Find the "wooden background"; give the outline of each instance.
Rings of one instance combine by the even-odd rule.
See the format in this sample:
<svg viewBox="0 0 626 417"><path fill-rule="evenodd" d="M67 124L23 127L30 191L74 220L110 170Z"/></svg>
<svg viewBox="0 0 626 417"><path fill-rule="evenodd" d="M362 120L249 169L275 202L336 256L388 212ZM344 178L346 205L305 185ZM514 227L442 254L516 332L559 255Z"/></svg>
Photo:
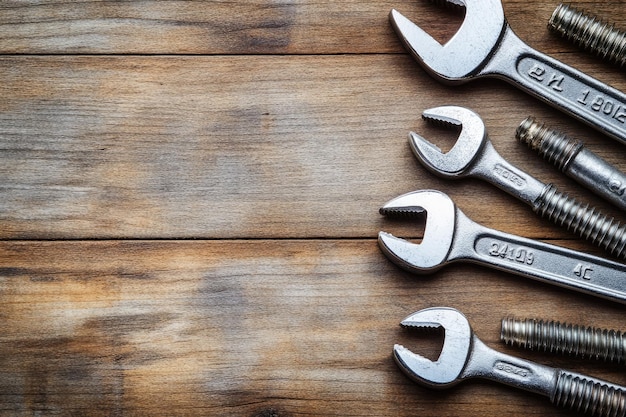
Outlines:
<svg viewBox="0 0 626 417"><path fill-rule="evenodd" d="M534 215L526 205L479 180L449 182L433 177L412 157L407 140L409 130L423 132L445 147L452 137L424 125L419 116L424 109L448 103L470 107L482 115L497 150L514 164L619 218L626 217L567 178L513 138L516 127L529 114L584 141L590 149L626 171L626 147L596 133L499 80L482 80L454 88L435 83L405 52L387 20L393 6L445 42L463 19L424 1L83 1L79 2L3 0L0 9L0 414L8 416L373 416L434 416L567 415L539 396L482 381L470 381L448 391L434 392L410 382L391 361L392 344L400 342L426 355L435 355L438 341L408 334L397 325L405 316L421 308L444 305L459 308L467 315L479 337L492 347L534 360L626 384L623 367L512 349L499 343L500 318L507 315L544 318L625 330L623 306L474 265L455 264L425 278L403 272L385 258L376 244L378 230L419 239L423 224L384 220L377 209L392 197L417 189L434 188L447 192L470 218L489 227L597 254L600 250ZM503 0L510 26L528 44L625 91L625 73L549 33L545 25L558 2ZM573 1L626 28L625 1Z"/></svg>

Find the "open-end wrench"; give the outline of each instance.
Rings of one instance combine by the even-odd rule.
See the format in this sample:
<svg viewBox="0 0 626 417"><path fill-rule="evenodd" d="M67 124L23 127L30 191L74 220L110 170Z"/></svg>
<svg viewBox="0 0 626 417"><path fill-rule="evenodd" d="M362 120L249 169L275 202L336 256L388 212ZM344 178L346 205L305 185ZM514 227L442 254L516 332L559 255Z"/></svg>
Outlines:
<svg viewBox="0 0 626 417"><path fill-rule="evenodd" d="M395 345L393 351L394 359L402 371L414 381L431 388L441 389L453 386L466 379L475 378L487 379L549 397L552 403L558 406L595 416L624 416L626 412L626 387L621 386L592 377L546 366L496 351L485 345L474 333L466 317L457 310L446 307L436 307L419 311L405 318L400 325L406 328L444 328L444 341L440 357L434 362L409 350L401 345Z"/></svg>
<svg viewBox="0 0 626 417"><path fill-rule="evenodd" d="M391 24L406 47L431 76L447 84L460 84L478 77L495 77L503 79L555 107L560 109L621 142L626 144L626 94L529 47L512 31L506 20L500 0L442 0L455 6L465 6L465 16L460 30L443 46L417 25L395 10L390 13Z"/></svg>
<svg viewBox="0 0 626 417"><path fill-rule="evenodd" d="M584 253L487 228L469 219L446 194L433 190L420 190L403 195L388 202L380 210L382 215L408 217L427 216L423 240L418 244L380 231L378 240L380 248L390 260L409 272L424 274L431 273L452 262L467 261L484 265L622 303L626 303L626 265Z"/></svg>
<svg viewBox="0 0 626 417"><path fill-rule="evenodd" d="M435 174L448 179L475 177L483 179L530 205L536 213L588 240L618 257L626 258L626 226L604 215L593 207L589 207L558 191L553 184L545 184L507 162L493 147L481 118L474 112L466 108L455 106L444 106L423 111L423 118L427 121L461 129L458 140L449 152L445 153L417 133L410 132L410 145L415 155L425 167Z"/></svg>

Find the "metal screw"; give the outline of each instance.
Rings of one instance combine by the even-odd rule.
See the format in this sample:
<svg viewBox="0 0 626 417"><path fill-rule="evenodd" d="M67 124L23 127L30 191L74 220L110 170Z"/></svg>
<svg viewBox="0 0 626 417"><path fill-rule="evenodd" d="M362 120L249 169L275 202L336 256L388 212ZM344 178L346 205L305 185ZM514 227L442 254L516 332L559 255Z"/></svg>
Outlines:
<svg viewBox="0 0 626 417"><path fill-rule="evenodd" d="M539 153L545 159L557 166L560 170L586 187L614 204L622 210L626 210L626 175L615 167L584 147L582 142L572 139L560 132L550 129L539 123L532 117L528 117L520 125L516 131L517 139Z"/></svg>
<svg viewBox="0 0 626 417"><path fill-rule="evenodd" d="M558 191L553 184L547 184L544 188L541 195L533 207L535 212L557 224L566 228L583 237L617 257L626 258L626 224L620 227L620 223L612 218L609 218L593 207L581 203Z"/></svg>
<svg viewBox="0 0 626 417"><path fill-rule="evenodd" d="M552 402L556 405L563 408L568 407L572 410L592 416L598 416L623 417L626 413L626 392L616 387L612 387L604 383L592 380L579 375L575 375L560 371L557 378L555 391L551 398Z"/></svg>
<svg viewBox="0 0 626 417"><path fill-rule="evenodd" d="M555 10L550 19L548 25L549 28L580 47L599 56L604 59L617 64L621 67L626 63L626 32L621 31L610 24L600 19L596 16L589 14L568 5L560 4Z"/></svg>
<svg viewBox="0 0 626 417"><path fill-rule="evenodd" d="M502 318L501 338L506 344L527 349L566 354L581 358L593 358L622 364L626 362L626 335L618 331L561 323L557 321L546 321L534 319L518 319L511 317Z"/></svg>

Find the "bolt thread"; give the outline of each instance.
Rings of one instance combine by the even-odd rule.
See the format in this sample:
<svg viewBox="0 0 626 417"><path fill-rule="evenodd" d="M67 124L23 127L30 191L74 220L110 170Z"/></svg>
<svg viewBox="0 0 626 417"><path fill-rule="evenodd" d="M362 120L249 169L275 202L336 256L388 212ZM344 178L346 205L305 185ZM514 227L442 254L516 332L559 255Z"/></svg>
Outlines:
<svg viewBox="0 0 626 417"><path fill-rule="evenodd" d="M559 371L554 393L551 397L551 401L559 407L568 408L577 412L593 416L620 417L626 415L626 392L618 386L608 384L601 381L583 377L578 375L573 375L563 371Z"/></svg>
<svg viewBox="0 0 626 417"><path fill-rule="evenodd" d="M619 331L561 323L557 321L548 321L532 319L518 319L511 317L502 318L501 331L501 340L509 345L531 350L541 350L545 352L562 354L584 359L589 358L622 364L626 362L626 336Z"/></svg>
<svg viewBox="0 0 626 417"><path fill-rule="evenodd" d="M583 205L574 199L558 191L554 185L548 183L532 209L540 215L588 240L617 257L626 258L626 225L620 227L620 222L608 217L593 207Z"/></svg>
<svg viewBox="0 0 626 417"><path fill-rule="evenodd" d="M613 63L622 66L626 63L626 32L620 30L616 28L611 24L600 19L596 16L589 14L568 5L560 4L553 13L548 24L549 28L581 48Z"/></svg>
<svg viewBox="0 0 626 417"><path fill-rule="evenodd" d="M543 124L538 123L534 118L529 116L519 126L516 131L516 137L520 142L525 144L531 149L535 151L546 160L558 167L561 171L565 171L570 163L583 148L582 142L570 138L561 132L548 128Z"/></svg>

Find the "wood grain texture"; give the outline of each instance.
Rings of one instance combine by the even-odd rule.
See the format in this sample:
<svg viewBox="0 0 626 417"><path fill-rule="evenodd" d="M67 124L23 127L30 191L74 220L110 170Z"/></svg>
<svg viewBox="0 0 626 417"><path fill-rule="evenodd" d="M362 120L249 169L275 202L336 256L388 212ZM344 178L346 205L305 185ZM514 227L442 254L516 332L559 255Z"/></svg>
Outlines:
<svg viewBox="0 0 626 417"><path fill-rule="evenodd" d="M17 0L5 0L0 5L0 52L15 54L73 54L77 53L116 54L285 54L390 53L404 52L388 23L387 15L392 8L397 8L442 40L449 39L461 22L461 16L454 17L436 6L420 0L399 2L389 1L306 1L224 1L184 0L151 1L143 0L119 2L115 1L87 0L78 2L52 1L25 2ZM507 19L515 31L532 46L549 53L577 50L547 34L546 24L558 2L511 0L503 0ZM626 26L622 1L576 1L575 5L586 8L622 27Z"/></svg>
<svg viewBox="0 0 626 417"><path fill-rule="evenodd" d="M372 41L375 49L391 50L397 48L386 34L390 31L385 18L391 6L391 2L313 2L309 1L289 2L245 1L89 1L77 3L46 2L35 7L18 1L7 1L0 6L0 49L6 53L62 53L206 54L297 53L339 53L345 51L372 51Z"/></svg>
<svg viewBox="0 0 626 417"><path fill-rule="evenodd" d="M433 393L412 383L399 372L390 356L393 343L403 343L428 356L436 353L438 336L413 337L397 325L401 319L416 309L443 304L464 310L481 339L495 348L625 383L623 372L614 366L513 350L498 342L500 317L510 314L569 319L617 328L623 325L621 306L591 301L574 293L476 267L451 267L430 278L404 274L382 259L374 240L273 241L8 242L0 245L0 268L2 288L0 350L0 412L5 415L233 415L255 416L274 410L276 416L314 415L359 416L384 415L496 415L505 410L510 415L569 415L554 409L545 398L485 382L468 382L450 391Z"/></svg>
<svg viewBox="0 0 626 417"><path fill-rule="evenodd" d="M405 55L317 57L8 57L0 58L1 87L0 144L4 160L1 166L0 236L7 238L204 238L375 237L381 221L378 209L389 198L419 188L444 189L474 220L535 237L567 237L560 229L541 222L526 205L479 180L441 181L420 166L408 148L407 134L411 130L419 131L444 147L453 143L453 134L430 128L418 118L422 110L449 102L469 107L480 113L497 148L506 158L546 182L552 181L612 213L611 207L573 183L514 139L515 129L529 113L588 142L588 147L624 169L626 149L615 141L604 138L502 82L480 82L453 89L437 85ZM492 201L492 210L482 210L475 201ZM615 85L626 87L624 77L612 76Z"/></svg>
<svg viewBox="0 0 626 417"><path fill-rule="evenodd" d="M403 49L388 22L389 9L396 7L443 42L451 36L463 20L427 2L359 1L12 1L0 1L0 395L0 416L372 416L494 416L569 415L539 396L476 380L447 391L433 392L407 380L390 358L393 343L402 343L434 359L442 334L416 335L403 331L398 324L409 313L439 304L459 308L467 315L479 337L492 347L552 366L563 367L626 385L621 367L507 348L498 341L500 320L505 315L551 319L623 330L623 306L470 264L451 265L430 276L415 276L397 269L376 247L378 230L420 239L424 223L385 220L377 209L390 198L422 187L444 190L470 218L489 227L596 254L601 251L536 216L524 204L478 180L447 181L434 177L414 159L406 135L414 129L447 150L455 135L424 124L419 115L426 108L450 103L472 108L482 116L497 150L514 164L621 219L625 215L564 176L514 139L514 130L528 114L587 143L587 147L625 171L626 148L498 80L482 80L456 87L445 87L428 76ZM556 4L544 1L503 0L510 26L528 43L624 91L624 73L550 34L545 25ZM624 1L573 2L626 28Z"/></svg>

